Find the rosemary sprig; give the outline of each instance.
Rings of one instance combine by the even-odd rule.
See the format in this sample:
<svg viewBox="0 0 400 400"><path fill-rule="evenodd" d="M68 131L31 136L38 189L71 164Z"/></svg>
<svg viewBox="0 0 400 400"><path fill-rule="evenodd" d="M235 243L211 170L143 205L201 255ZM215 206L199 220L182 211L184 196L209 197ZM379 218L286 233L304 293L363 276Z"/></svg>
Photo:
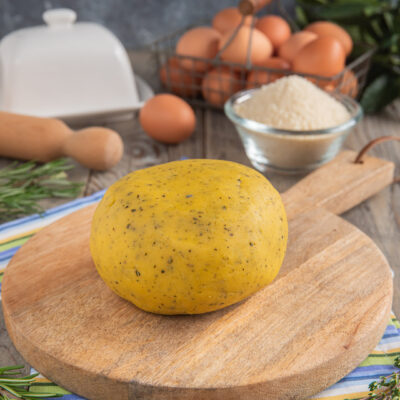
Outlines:
<svg viewBox="0 0 400 400"><path fill-rule="evenodd" d="M74 167L64 159L60 159L43 164L38 164L33 161L23 163L15 162L0 170L0 223L25 215L44 211L37 202L42 199L56 197L69 198L76 197L79 193L82 184L68 181L66 171Z"/></svg>
<svg viewBox="0 0 400 400"><path fill-rule="evenodd" d="M400 400L400 371L397 371L388 376L382 376L379 381L374 381L369 384L369 392L368 396L359 400ZM396 357L394 361L394 365L396 368L400 368L400 357Z"/></svg>
<svg viewBox="0 0 400 400"><path fill-rule="evenodd" d="M64 396L62 394L44 393L29 392L30 386L35 383L35 379L39 374L37 373L25 376L21 375L21 370L25 367L22 365L19 365L0 368L0 400L12 400L16 399L27 400L34 400L60 397Z"/></svg>

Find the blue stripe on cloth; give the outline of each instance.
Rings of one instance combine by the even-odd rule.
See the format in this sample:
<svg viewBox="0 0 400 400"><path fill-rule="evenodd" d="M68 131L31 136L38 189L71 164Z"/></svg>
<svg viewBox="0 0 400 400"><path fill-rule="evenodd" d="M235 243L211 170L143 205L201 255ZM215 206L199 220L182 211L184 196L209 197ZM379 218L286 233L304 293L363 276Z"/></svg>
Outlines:
<svg viewBox="0 0 400 400"><path fill-rule="evenodd" d="M387 326L384 333L383 338L389 337L394 335L398 335L399 331L397 327L393 325L387 325Z"/></svg>
<svg viewBox="0 0 400 400"><path fill-rule="evenodd" d="M385 334L384 335L382 338L382 339L386 339L394 337L398 337L398 333L396 330L396 332ZM394 328L396 329L395 326Z"/></svg>
<svg viewBox="0 0 400 400"><path fill-rule="evenodd" d="M347 376L341 379L337 384L340 385L341 383L348 382L353 382L366 380L369 382L379 379L384 374L390 375L393 371L393 368L389 368L386 372L382 373L376 373L368 375L365 375L357 377L349 377Z"/></svg>
<svg viewBox="0 0 400 400"><path fill-rule="evenodd" d="M342 379L353 378L365 375L371 375L375 373L382 375L389 374L394 370L393 366L391 365L370 365L372 366L368 366L358 367L347 375L347 376Z"/></svg>
<svg viewBox="0 0 400 400"><path fill-rule="evenodd" d="M77 199L59 206L53 208L48 210L41 214L34 214L30 216L22 218L12 221L0 225L0 232L4 231L13 227L19 226L38 219L56 214L63 211L66 211L74 207L79 206L93 202L102 198L106 190L104 189L89 196Z"/></svg>
<svg viewBox="0 0 400 400"><path fill-rule="evenodd" d="M382 346L388 345L392 343L398 342L399 336L399 335L397 332L396 334L388 338L381 339L379 345Z"/></svg>
<svg viewBox="0 0 400 400"><path fill-rule="evenodd" d="M17 246L17 247L12 248L4 251L0 253L0 262L6 260L6 259L10 259L17 251L20 247L21 246Z"/></svg>
<svg viewBox="0 0 400 400"><path fill-rule="evenodd" d="M385 331L385 335L388 334L392 333L396 333L398 330L398 328L394 325L388 325Z"/></svg>

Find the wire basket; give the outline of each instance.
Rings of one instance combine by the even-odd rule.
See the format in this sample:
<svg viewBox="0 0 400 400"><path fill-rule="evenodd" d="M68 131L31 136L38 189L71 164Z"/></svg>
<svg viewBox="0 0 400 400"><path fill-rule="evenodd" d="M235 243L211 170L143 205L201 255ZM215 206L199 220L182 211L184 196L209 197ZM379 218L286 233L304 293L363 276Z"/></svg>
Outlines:
<svg viewBox="0 0 400 400"><path fill-rule="evenodd" d="M253 65L249 61L244 65L221 60L219 55L223 52L224 48L220 51L214 59L208 59L176 54L175 50L178 40L187 30L195 26L190 26L185 29L180 30L166 36L154 42L151 47L156 56L162 84L167 91L179 95L195 105L221 108L229 97L242 89L258 87L271 82L281 77L296 73L288 69L276 69ZM372 56L375 50L369 46L357 43L354 47L353 56L343 71L333 77L325 77L316 75L297 73L295 74L307 78L321 88L329 92L346 94L352 97L357 98L365 84ZM208 71L217 70L205 79L206 72L199 72L199 69ZM255 20L253 17L252 30ZM252 48L249 42L248 49ZM184 61L185 68L181 67Z"/></svg>

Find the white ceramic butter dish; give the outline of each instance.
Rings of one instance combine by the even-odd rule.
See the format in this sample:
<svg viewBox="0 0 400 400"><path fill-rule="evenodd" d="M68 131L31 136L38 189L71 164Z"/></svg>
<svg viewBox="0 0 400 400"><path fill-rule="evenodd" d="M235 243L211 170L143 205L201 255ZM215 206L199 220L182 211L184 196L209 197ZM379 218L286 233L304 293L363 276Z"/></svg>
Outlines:
<svg viewBox="0 0 400 400"><path fill-rule="evenodd" d="M53 9L42 14L46 25L18 30L4 37L0 44L0 109L4 111L46 117L54 117L70 120L81 120L95 118L108 118L125 117L141 107L144 101L153 95L151 88L140 78L136 83L128 56L120 41L107 29L95 23L81 22L75 23L76 13L69 9Z"/></svg>

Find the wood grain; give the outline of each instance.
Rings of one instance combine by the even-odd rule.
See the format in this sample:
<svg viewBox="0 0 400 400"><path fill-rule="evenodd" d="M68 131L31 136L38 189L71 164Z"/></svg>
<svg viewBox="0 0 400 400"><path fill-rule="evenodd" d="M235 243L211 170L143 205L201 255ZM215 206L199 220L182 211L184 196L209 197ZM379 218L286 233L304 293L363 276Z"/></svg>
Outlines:
<svg viewBox="0 0 400 400"><path fill-rule="evenodd" d="M394 164L385 160L371 157L365 157L362 164L356 164L355 161L357 153L352 151L343 151L331 162L321 167L304 178L285 192L284 199L287 213L289 218L310 210L316 207L323 208L336 214L342 214L391 184L393 180L394 172Z"/></svg>
<svg viewBox="0 0 400 400"><path fill-rule="evenodd" d="M144 312L117 296L106 287L94 268L89 249L89 234L94 205L70 215L44 229L32 238L15 256L7 269L3 283L3 309L10 336L20 352L34 367L59 384L85 397L98 400L114 398L131 400L208 399L305 399L337 381L361 362L379 341L386 327L392 304L392 276L385 258L370 239L355 227L322 208L293 208L292 204L304 204L309 197L307 191L290 190L284 194L283 199L290 213L288 252L281 272L274 282L245 301L217 312L194 316L161 316ZM324 168L330 177L340 163L347 173L336 177L337 187L327 186L326 202L321 195L314 197L316 204L330 204L335 193L338 199L352 198L345 204L352 206L392 180L392 163L369 158L362 166L348 164L349 152ZM317 185L322 176L317 171L305 180L307 186ZM348 183L351 190L343 191L343 182ZM371 189L365 190L367 181Z"/></svg>

